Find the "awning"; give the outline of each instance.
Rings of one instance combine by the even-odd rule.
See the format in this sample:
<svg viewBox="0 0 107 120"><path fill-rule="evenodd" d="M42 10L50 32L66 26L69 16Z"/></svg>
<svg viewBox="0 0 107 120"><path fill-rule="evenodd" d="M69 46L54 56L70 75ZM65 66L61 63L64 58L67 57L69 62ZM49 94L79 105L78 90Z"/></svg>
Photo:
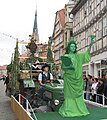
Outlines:
<svg viewBox="0 0 107 120"><path fill-rule="evenodd" d="M101 63L101 60L97 60L99 61L95 61L95 64L97 64Z"/></svg>

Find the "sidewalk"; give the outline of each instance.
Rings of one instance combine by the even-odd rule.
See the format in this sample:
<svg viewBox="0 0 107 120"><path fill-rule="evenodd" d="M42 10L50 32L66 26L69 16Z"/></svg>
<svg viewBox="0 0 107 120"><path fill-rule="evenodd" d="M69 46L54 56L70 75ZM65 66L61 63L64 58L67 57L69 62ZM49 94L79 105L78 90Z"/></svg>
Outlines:
<svg viewBox="0 0 107 120"><path fill-rule="evenodd" d="M5 95L5 88L4 83L1 79L0 84L0 120L18 120L14 112L12 111L10 103L10 98L9 97Z"/></svg>

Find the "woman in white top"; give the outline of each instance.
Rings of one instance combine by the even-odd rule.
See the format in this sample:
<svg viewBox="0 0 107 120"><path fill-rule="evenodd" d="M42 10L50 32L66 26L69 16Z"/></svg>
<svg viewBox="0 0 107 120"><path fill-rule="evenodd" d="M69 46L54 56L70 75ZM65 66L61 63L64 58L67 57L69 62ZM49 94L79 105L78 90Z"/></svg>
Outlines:
<svg viewBox="0 0 107 120"><path fill-rule="evenodd" d="M93 101L96 102L96 98L97 90L98 78L94 78L94 83L93 83L91 88Z"/></svg>

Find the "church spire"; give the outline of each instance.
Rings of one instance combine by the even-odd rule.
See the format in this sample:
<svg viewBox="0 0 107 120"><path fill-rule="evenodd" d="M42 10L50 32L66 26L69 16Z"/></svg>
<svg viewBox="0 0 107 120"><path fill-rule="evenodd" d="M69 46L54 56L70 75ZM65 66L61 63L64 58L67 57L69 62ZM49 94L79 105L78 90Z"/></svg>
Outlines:
<svg viewBox="0 0 107 120"><path fill-rule="evenodd" d="M33 34L37 42L39 42L39 36L38 32L37 19L37 8L36 6L35 16L33 29Z"/></svg>

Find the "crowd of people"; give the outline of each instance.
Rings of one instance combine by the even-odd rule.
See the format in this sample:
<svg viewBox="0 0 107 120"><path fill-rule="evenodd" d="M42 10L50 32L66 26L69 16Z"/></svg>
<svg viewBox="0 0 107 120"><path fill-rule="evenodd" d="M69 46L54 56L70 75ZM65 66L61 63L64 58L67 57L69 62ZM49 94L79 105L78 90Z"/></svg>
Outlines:
<svg viewBox="0 0 107 120"><path fill-rule="evenodd" d="M99 78L101 77L96 78L98 77L94 77L90 75L86 76L88 77L84 76L84 99L93 101L98 103L103 104L103 94L105 98L104 99L104 104L107 105L107 73L104 78Z"/></svg>

